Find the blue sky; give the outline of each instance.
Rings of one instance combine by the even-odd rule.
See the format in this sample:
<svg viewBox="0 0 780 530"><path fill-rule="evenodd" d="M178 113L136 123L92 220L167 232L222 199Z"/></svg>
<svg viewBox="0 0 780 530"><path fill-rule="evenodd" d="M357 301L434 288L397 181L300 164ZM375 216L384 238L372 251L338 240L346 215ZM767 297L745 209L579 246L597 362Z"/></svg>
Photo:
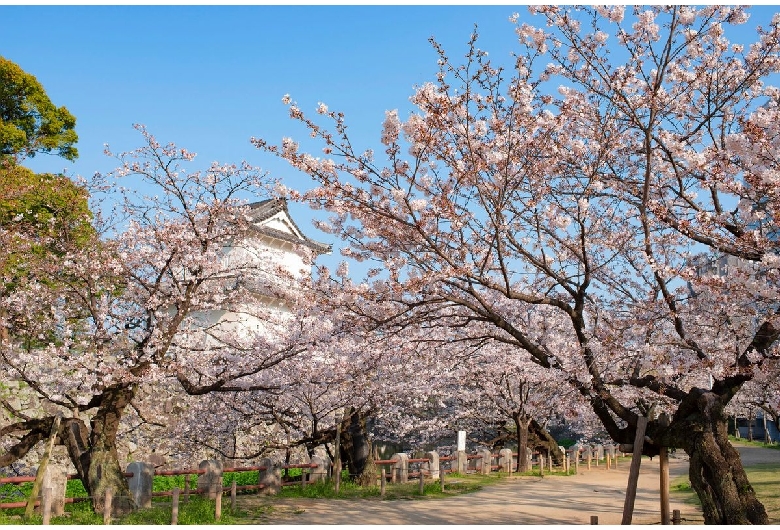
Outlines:
<svg viewBox="0 0 780 530"><path fill-rule="evenodd" d="M300 136L302 131L290 119L281 99L288 92L304 110L313 112L319 101L345 113L352 132L369 146L377 144L385 110L406 107L415 85L434 79L437 58L427 39L435 35L456 55L466 54L465 45L476 22L485 38L485 47L508 57L515 35L507 17L519 9L511 6L468 7L356 6L0 6L0 53L37 77L55 104L66 106L77 118L79 158L74 162L41 154L25 163L36 170L85 175L112 169L117 163L102 153L105 142L116 152L139 147L141 138L131 124L142 123L162 142L172 141L197 153L200 167L213 161L232 162L248 161L278 176L290 187L307 187L309 178L295 173L285 163L262 154L248 142L252 135L279 143L283 136ZM296 221L311 237L328 238L309 225L307 210L295 209Z"/></svg>
<svg viewBox="0 0 780 530"><path fill-rule="evenodd" d="M140 122L163 143L171 141L198 153L198 167L207 167L212 161L233 162L247 161L271 172L291 188L309 187L308 177L296 173L281 161L263 155L248 142L253 135L278 143L283 136L302 137L302 130L290 120L280 98L288 92L304 111L313 112L319 101L345 113L352 135L366 147L376 147L385 110L399 108L403 118L415 86L434 79L437 57L427 39L434 35L454 59L464 56L475 22L480 36L480 48L488 50L493 61L509 62L510 52L516 48L513 26L507 19L515 11L527 17L525 6L437 6L0 6L0 53L37 77L55 104L65 106L77 117L79 159L72 163L56 157L41 155L25 164L36 170L85 175L112 169L116 162L102 154L105 142L116 152L139 147L141 138L131 125ZM340 246L308 224L309 211L298 207L292 211L300 227L312 237ZM755 7L745 30L767 23L778 7ZM341 260L337 251L330 261Z"/></svg>

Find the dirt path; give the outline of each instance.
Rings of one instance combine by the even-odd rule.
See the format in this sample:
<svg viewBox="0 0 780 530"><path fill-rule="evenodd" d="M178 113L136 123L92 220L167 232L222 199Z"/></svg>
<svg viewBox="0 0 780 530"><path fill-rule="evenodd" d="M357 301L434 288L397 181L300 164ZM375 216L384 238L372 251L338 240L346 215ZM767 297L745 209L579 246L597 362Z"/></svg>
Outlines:
<svg viewBox="0 0 780 530"><path fill-rule="evenodd" d="M604 464L586 471L581 467L578 476L512 477L474 493L442 499L384 501L377 499L357 500L283 499L269 499L258 502L275 507L269 515L260 517L252 523L309 525L320 524L548 524L589 524L591 515L598 515L600 524L620 524L627 482L629 462L626 458L618 469L606 470ZM658 458L653 461L644 460L641 468L633 520L634 524L649 524L661 522L658 495L659 473ZM680 509L684 519L694 522L702 522L701 517L692 506L672 501L672 509ZM671 478L687 473L687 459L672 457L670 461L670 474ZM249 501L256 507L258 500Z"/></svg>
<svg viewBox="0 0 780 530"><path fill-rule="evenodd" d="M417 524L589 524L591 515L599 516L599 524L621 524L630 459L624 459L618 469L606 470L604 465L587 470L582 467L578 476L512 477L474 493L442 499L429 499L385 501L377 499L349 500L258 498L245 499L242 508L273 506L271 513L246 522L253 524L313 525L332 524L362 525ZM642 461L632 524L660 524L659 463L657 459ZM755 447L737 447L746 465L761 463L780 463L780 451ZM682 502L672 495L671 510L679 509L685 524L703 524L700 508ZM688 473L688 458L680 451L670 457L670 480Z"/></svg>

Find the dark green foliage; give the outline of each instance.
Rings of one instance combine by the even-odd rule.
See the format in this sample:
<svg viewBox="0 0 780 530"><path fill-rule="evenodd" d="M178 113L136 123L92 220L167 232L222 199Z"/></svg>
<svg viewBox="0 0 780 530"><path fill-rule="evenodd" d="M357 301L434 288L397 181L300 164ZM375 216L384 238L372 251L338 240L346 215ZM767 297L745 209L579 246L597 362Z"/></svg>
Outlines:
<svg viewBox="0 0 780 530"><path fill-rule="evenodd" d="M64 107L56 107L50 100L43 87L35 77L23 71L18 65L0 56L0 163L10 161L16 163L26 157L32 157L39 153L53 153L71 161L77 159L78 153L74 145L78 139L75 129L76 118Z"/></svg>

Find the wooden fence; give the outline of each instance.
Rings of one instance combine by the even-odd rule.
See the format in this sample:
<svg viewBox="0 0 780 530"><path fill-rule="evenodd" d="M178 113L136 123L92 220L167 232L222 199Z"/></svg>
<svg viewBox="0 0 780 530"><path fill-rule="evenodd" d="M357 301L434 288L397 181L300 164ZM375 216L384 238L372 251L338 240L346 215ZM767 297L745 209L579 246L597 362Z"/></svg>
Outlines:
<svg viewBox="0 0 780 530"><path fill-rule="evenodd" d="M316 480L321 480L326 477L313 476L315 471L322 468L322 462L314 462L277 466L272 464L270 460L263 465L244 467L222 468L221 463L214 461L204 461L198 469L166 470L156 470L149 464L134 462L127 467L135 471L123 473L124 477L128 478L130 493L138 507L150 507L152 497L171 497L175 514L180 496L185 503L190 499L190 495L202 495L216 500L218 518L221 511L221 496L229 492L231 496L231 504L235 507L235 498L238 492L255 490L263 494L278 492L278 487L294 485L306 485ZM34 506L43 512L44 524L48 524L51 515L63 515L64 505L78 502L89 501L90 497L64 497L65 485L68 480L79 479L78 475L68 474L50 477L44 482L39 499L34 500ZM223 473L258 471L258 484L237 485L235 480L226 488L222 482ZM184 476L184 488L174 488L168 491L153 491L152 476ZM32 476L0 477L0 485L7 484L19 485L35 481L36 477ZM294 481L281 481L281 471L286 469L302 469L301 479ZM0 509L25 508L29 502L25 501L0 503ZM110 518L111 504L115 498L112 491L107 491L104 500L107 505L105 519ZM192 477L198 477L198 485L195 489L190 487ZM55 499L53 491L58 491L63 494Z"/></svg>
<svg viewBox="0 0 780 530"><path fill-rule="evenodd" d="M200 495L216 500L217 519L221 511L221 499L225 493L230 492L232 506L238 491L256 491L263 495L276 494L282 486L304 485L329 478L332 470L329 460L315 457L309 463L276 465L269 459L263 459L258 466L223 468L220 462L212 460L203 461L197 469L169 470L156 470L151 464L132 462L125 473L135 505L141 508L151 506L152 497L171 497L173 506L172 524L177 516L179 497L186 503L192 495ZM515 468L518 454L504 448L498 454L486 450L472 454L460 451L448 456L440 456L434 451L429 452L422 458L410 458L406 453L397 453L389 459L375 461L378 471L378 480L383 495L386 482L406 482L412 479L419 480L421 492L425 478L439 479L443 491L447 473L478 473L503 472L511 475ZM65 504L91 500L87 497L65 497L65 483L79 476L61 474L44 481L39 500L35 500L35 507L41 507L46 525L51 511L56 515L63 515ZM595 447L575 447L563 452L563 465L558 469L568 473L573 460L575 468L583 461L590 468L592 461L606 460L608 470L612 461L617 466L617 446ZM153 476L184 476L184 488L175 488L169 491L152 491ZM235 481L227 488L223 483L223 473L258 471L258 483L237 485ZM545 470L553 471L553 460L550 456L528 451L531 470L535 467L543 474ZM301 479L294 481L281 481L281 470L301 469ZM0 484L22 484L36 480L33 476L0 478ZM0 509L25 508L27 501L0 503ZM108 508L104 519L109 520L112 497L110 490L105 497ZM191 477L198 477L197 488L191 489Z"/></svg>

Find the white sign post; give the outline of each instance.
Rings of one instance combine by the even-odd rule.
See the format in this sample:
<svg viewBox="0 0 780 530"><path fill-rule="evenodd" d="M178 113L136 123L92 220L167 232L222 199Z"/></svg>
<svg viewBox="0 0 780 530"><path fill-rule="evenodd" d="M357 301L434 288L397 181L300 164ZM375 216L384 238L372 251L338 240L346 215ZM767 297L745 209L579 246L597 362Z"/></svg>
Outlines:
<svg viewBox="0 0 780 530"><path fill-rule="evenodd" d="M466 447L466 431L458 431L457 438L457 450L460 451L465 451Z"/></svg>

